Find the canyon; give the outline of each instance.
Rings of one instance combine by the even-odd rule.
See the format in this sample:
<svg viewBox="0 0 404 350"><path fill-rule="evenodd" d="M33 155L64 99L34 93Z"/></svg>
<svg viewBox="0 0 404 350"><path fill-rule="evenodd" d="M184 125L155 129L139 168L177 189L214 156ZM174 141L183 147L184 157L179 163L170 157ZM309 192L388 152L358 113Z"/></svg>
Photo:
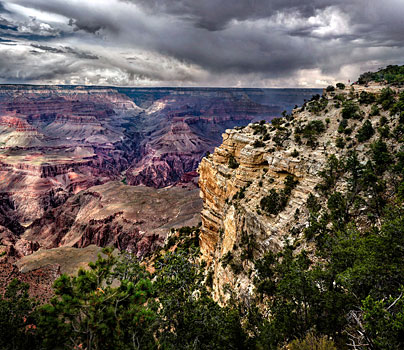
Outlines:
<svg viewBox="0 0 404 350"><path fill-rule="evenodd" d="M53 249L68 249L75 251L94 245L101 247L111 245L119 249L131 251L141 258L162 243L171 228L198 225L202 203L199 194L197 168L201 159L222 142L222 133L227 129L246 125L251 122L262 120L268 121L307 99L320 91L312 89L143 88L128 88L77 86L1 85L0 91L0 246L2 263L15 263L33 254L52 254ZM55 267L52 273L44 274L47 278L59 270ZM10 274L16 274L12 267Z"/></svg>

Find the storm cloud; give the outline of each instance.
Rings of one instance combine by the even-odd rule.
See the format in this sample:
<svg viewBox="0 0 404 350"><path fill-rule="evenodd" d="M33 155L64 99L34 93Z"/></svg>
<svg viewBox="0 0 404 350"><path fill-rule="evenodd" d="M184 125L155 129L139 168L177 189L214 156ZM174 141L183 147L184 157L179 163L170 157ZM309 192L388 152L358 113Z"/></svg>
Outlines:
<svg viewBox="0 0 404 350"><path fill-rule="evenodd" d="M266 86L321 86L341 80L355 79L360 72L388 65L404 63L404 22L402 18L404 2L400 0L358 0L354 1L340 0L203 0L10 0L0 2L0 80L4 82L69 83L129 85L157 85ZM5 45L11 39L15 45Z"/></svg>

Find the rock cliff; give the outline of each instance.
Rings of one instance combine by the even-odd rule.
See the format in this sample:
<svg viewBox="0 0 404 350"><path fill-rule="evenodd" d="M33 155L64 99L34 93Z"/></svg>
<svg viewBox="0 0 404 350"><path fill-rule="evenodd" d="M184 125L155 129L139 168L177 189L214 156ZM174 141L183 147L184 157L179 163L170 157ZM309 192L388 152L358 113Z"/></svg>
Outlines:
<svg viewBox="0 0 404 350"><path fill-rule="evenodd" d="M368 93L378 97L385 86L374 85L370 87L354 86L323 93L323 97L317 96L284 118L269 123L252 123L245 127L226 130L221 147L216 148L214 153L204 158L199 167L201 195L203 199L202 224L200 239L201 251L213 275L213 293L216 299L225 302L234 291L239 297L248 299L253 292L254 260L261 257L269 250L277 252L284 246L286 240L310 248L310 243L301 236L309 223L309 212L306 204L309 197L316 198L320 205L326 205L318 189L324 178L321 172L326 169L331 155L338 159L346 159L348 152L355 150L361 163L365 164L369 156L366 145L376 140L377 136L375 132L380 125L380 119L385 118L391 130L398 125L398 119L381 109L374 114L371 104L363 102ZM374 132L361 139L365 117ZM347 179L343 177L336 185L342 193L347 186ZM393 143L388 147L397 148L397 143ZM397 96L400 89L393 88Z"/></svg>

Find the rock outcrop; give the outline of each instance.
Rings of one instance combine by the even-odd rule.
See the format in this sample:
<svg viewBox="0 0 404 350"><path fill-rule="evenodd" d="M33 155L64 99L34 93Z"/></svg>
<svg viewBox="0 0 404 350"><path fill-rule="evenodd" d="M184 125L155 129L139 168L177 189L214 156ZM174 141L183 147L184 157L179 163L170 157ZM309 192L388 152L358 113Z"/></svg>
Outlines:
<svg viewBox="0 0 404 350"><path fill-rule="evenodd" d="M325 168L329 156L333 154L338 158L346 155L347 150L341 144L341 120L342 108L340 100L345 99L359 106L359 94L367 88L355 86L334 92L324 92L324 99L314 99L303 108L295 109L289 117L272 124L255 123L243 128L228 129L223 135L223 143L214 153L204 158L199 167L201 195L204 201L202 213L202 228L200 238L201 251L213 274L213 292L216 299L225 302L230 296L229 291L235 291L240 298L248 298L253 292L254 265L253 260L262 257L267 250L278 252L284 245L286 239L293 243L302 237L295 237L295 232L301 232L308 224L309 213L305 204L310 194L319 197L316 187L322 180L319 172ZM365 115L376 130L380 116L370 113L371 105L361 105L358 118L346 119L349 133L356 134L362 125ZM348 136L347 147L358 152L360 161L364 162L366 157L364 144ZM379 94L383 86L372 86L372 93ZM343 180L339 185L342 191L348 184ZM280 206L280 195L287 204ZM376 136L372 136L365 143L373 142ZM311 245L306 241L302 240L301 245ZM392 119L386 111L382 115ZM398 122L393 117L391 125Z"/></svg>

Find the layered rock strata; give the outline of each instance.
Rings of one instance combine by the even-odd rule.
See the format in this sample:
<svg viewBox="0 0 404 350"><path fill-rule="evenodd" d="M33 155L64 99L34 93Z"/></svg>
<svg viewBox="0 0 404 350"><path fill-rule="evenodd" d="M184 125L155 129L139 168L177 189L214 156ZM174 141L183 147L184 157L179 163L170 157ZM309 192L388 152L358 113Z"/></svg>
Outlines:
<svg viewBox="0 0 404 350"><path fill-rule="evenodd" d="M248 299L253 293L254 260L261 257L269 250L277 253L284 245L286 240L293 243L300 239L302 245L311 245L300 236L294 236L294 229L301 234L308 223L309 212L305 206L309 195L319 196L315 188L322 180L320 173L324 168L330 155L334 154L338 158L346 155L347 150L340 146L341 136L340 126L342 109L341 103L334 98L337 94L359 106L358 96L365 89L359 85L334 92L324 92L322 103L327 105L321 110L316 110L307 105L305 109L295 109L290 117L275 124L250 124L246 127L226 130L221 147L216 148L214 153L204 158L199 167L201 195L204 203L202 213L202 228L200 238L201 251L213 274L213 294L217 300L224 302L230 298L231 291L235 291L239 297ZM262 201L276 191L279 195L285 187L285 179L297 183L292 188L285 207L271 214L263 208ZM370 114L371 105L361 105L359 118L347 120L351 133L357 133L365 116L371 121L373 128L377 129L380 116ZM366 155L363 143L357 142L351 139L350 148L358 153L360 161L365 162ZM301 130L318 125L319 132L307 133L312 139L306 138ZM233 261L240 267L237 273L224 261ZM385 86L373 86L371 91L377 95ZM342 192L347 185L343 179L338 186ZM245 245L249 245L250 256L246 258L243 254L247 249ZM390 120L389 112L380 112ZM376 135L365 142L375 141ZM393 124L398 122L393 118Z"/></svg>

